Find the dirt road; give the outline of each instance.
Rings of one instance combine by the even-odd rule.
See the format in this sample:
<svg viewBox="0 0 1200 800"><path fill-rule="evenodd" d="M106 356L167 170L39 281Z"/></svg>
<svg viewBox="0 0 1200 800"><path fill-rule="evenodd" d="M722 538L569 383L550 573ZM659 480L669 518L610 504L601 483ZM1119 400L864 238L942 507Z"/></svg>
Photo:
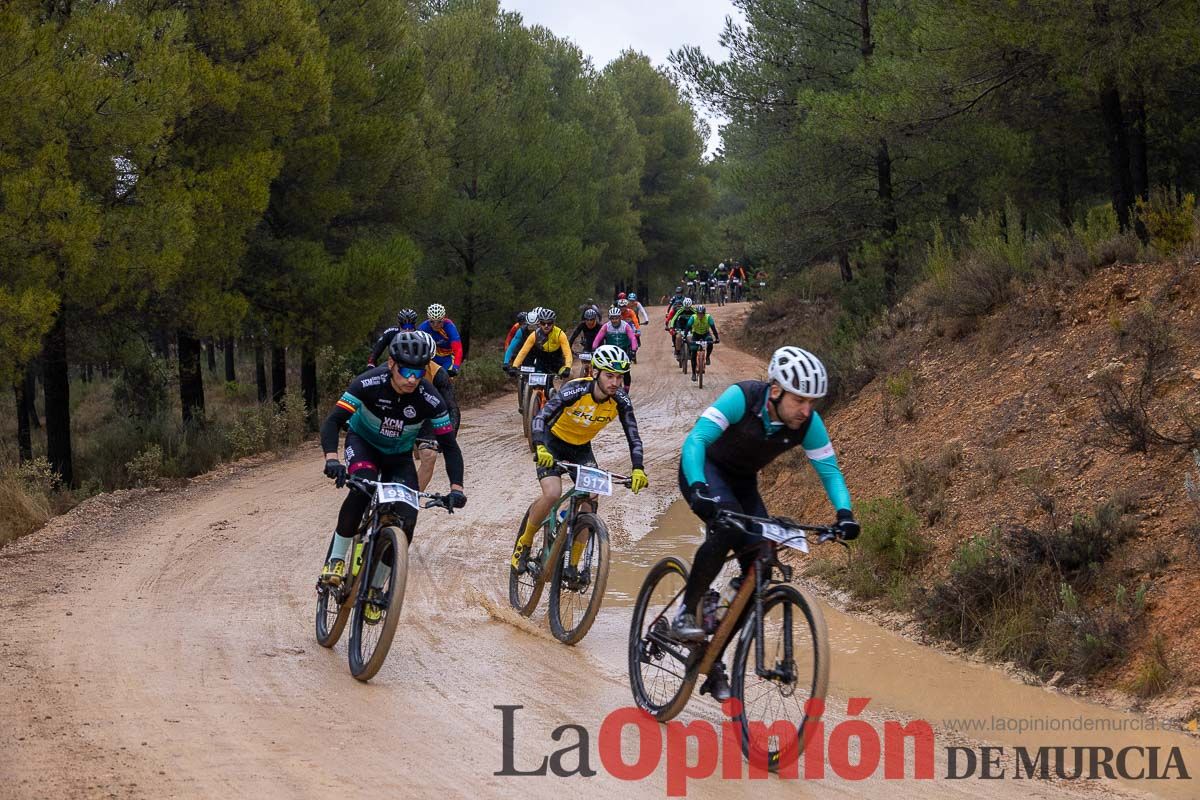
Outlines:
<svg viewBox="0 0 1200 800"><path fill-rule="evenodd" d="M381 797L498 796L666 797L665 761L646 779L632 783L611 777L597 756L597 737L605 715L632 702L625 669L629 606L613 598L584 643L569 649L551 639L542 612L525 621L506 607L506 563L516 525L536 487L512 400L508 397L465 413L460 437L466 456L469 506L454 516L424 511L418 526L403 617L387 664L368 686L348 675L343 644L328 652L313 641L313 585L342 496L323 476L317 444L293 456L225 469L180 491L127 493L92 501L0 554L0 797L323 797L344 787ZM652 487L637 498L622 490L603 508L624 570L645 570L637 546L676 494L675 472L681 438L702 408L731 381L764 373L761 361L718 346L705 391L698 390L672 366L667 338L652 325L632 386ZM849 781L829 776L819 781L755 780L752 791L767 797L1063 796L1067 787L1033 781ZM588 730L591 778L497 776L504 766L503 717L497 706L514 706L513 767L530 771L546 756L577 741L577 729L555 742L551 731L570 723ZM624 438L615 425L596 440L600 462L617 470L629 466ZM921 708L920 687L909 686L903 703L876 696L864 717L879 722L894 708ZM688 783L688 796L707 799L749 787L712 778ZM844 718L846 695L840 693L836 644L828 727ZM715 703L697 697L680 720L722 720ZM856 659L876 659L866 671L888 672L891 657L861 649ZM939 737L936 775L945 775L943 746L960 740ZM636 585L640 574L614 574L612 585Z"/></svg>

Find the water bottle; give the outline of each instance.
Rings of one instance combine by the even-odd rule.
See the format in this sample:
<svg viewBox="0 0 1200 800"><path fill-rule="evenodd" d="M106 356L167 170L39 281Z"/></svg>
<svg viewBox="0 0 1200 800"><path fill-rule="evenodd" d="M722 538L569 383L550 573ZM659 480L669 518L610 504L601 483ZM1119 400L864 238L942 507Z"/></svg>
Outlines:
<svg viewBox="0 0 1200 800"><path fill-rule="evenodd" d="M559 511L558 515L557 526L561 527L565 521L568 513L568 509L564 508Z"/></svg>
<svg viewBox="0 0 1200 800"><path fill-rule="evenodd" d="M736 576L730 580L724 590L719 596L718 603L715 609L715 616L716 624L720 624L732 603L741 585L742 580L740 576Z"/></svg>

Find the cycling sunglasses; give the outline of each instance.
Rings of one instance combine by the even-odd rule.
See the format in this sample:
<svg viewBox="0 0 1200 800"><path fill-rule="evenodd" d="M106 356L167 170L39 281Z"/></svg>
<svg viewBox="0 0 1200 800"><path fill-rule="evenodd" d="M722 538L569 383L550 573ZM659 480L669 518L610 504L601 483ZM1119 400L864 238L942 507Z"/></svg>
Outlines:
<svg viewBox="0 0 1200 800"><path fill-rule="evenodd" d="M407 378L418 378L424 375L425 370L421 368L401 367L398 369L400 377Z"/></svg>

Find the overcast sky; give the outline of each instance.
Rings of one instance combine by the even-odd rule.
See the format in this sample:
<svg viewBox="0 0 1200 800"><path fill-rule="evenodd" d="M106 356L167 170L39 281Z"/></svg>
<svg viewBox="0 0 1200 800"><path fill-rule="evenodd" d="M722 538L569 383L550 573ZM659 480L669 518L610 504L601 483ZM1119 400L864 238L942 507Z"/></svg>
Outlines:
<svg viewBox="0 0 1200 800"><path fill-rule="evenodd" d="M717 43L726 16L736 14L731 0L579 0L500 0L505 9L521 13L526 23L543 25L559 36L573 40L591 58L598 70L617 57L622 50L631 48L647 55L655 65L666 66L669 52L685 44L696 45L718 60L724 60L728 53ZM710 155L719 144L718 120L708 118L712 131L708 149Z"/></svg>

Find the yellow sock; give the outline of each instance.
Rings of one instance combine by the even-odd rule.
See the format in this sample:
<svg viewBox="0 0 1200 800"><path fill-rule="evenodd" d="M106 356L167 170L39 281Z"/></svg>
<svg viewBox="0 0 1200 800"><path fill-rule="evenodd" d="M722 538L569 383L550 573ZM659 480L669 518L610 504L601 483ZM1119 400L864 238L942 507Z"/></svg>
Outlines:
<svg viewBox="0 0 1200 800"><path fill-rule="evenodd" d="M571 566L577 566L580 559L590 537L585 536L579 538L573 543L569 562Z"/></svg>
<svg viewBox="0 0 1200 800"><path fill-rule="evenodd" d="M526 524L525 528L518 542L519 545L523 545L527 547L531 547L536 533L539 527L538 523L530 519Z"/></svg>

